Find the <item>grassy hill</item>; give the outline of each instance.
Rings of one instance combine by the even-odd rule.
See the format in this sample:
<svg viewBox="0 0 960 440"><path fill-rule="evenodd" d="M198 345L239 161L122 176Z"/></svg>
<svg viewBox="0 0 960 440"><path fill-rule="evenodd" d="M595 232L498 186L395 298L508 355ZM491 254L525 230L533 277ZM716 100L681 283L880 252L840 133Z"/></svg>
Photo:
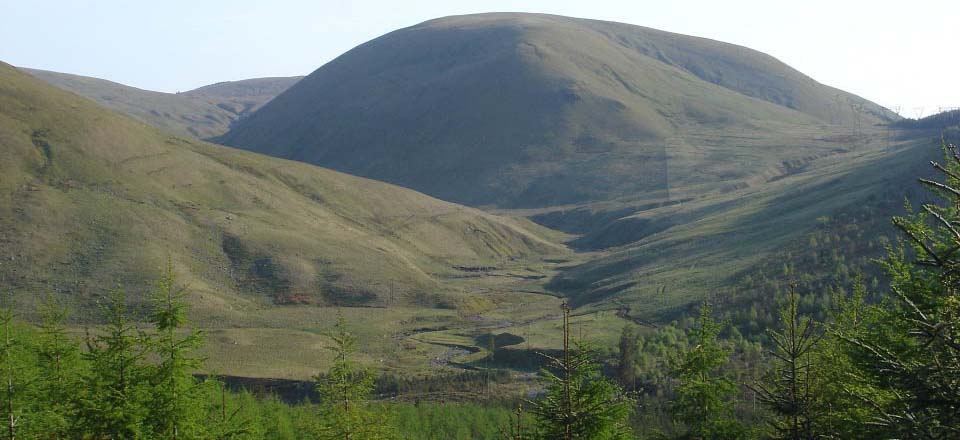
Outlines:
<svg viewBox="0 0 960 440"><path fill-rule="evenodd" d="M576 304L575 326L590 339L610 347L630 320L669 322L709 295L757 286L744 280L765 278L764 285L735 304L745 314L797 267L812 268L805 286L826 286L826 263L854 271L841 253L853 248L848 262L865 262L883 249L871 235L898 207L930 160L938 158L937 132L885 124L896 116L866 101L820 84L764 54L728 44L622 24L530 14L487 14L434 20L372 40L324 66L239 123L223 140L297 162L221 147L159 130L47 85L4 65L0 71L0 144L7 159L0 166L0 288L12 290L27 312L38 294L49 290L74 302L84 320L104 288L120 282L139 297L168 257L191 290L195 316L211 334L207 353L218 372L243 376L307 378L327 359L325 331L341 309L364 341L361 361L404 376L489 365L488 341L509 340L495 355L501 365L527 365L535 352L557 347L559 294ZM223 102L233 96L265 96L278 91L270 82L220 83L171 97ZM406 189L301 163L312 162L413 187L435 196L490 207L487 212L443 201ZM125 97L130 108L151 109L154 94Z"/></svg>
<svg viewBox="0 0 960 440"><path fill-rule="evenodd" d="M417 189L446 200L499 207L541 207L611 200L639 193L667 199L676 188L707 179L717 185L744 185L789 161L803 161L823 152L783 147L777 134L803 127L844 127L849 132L895 117L891 112L856 96L825 86L767 55L743 47L631 25L537 14L483 14L442 18L392 32L357 47L320 68L219 138L226 144L272 155L308 162ZM745 134L755 145L728 143L705 154L688 154L677 145L707 142L720 136L734 139ZM745 155L751 157L751 168L739 166Z"/></svg>
<svg viewBox="0 0 960 440"><path fill-rule="evenodd" d="M34 69L20 69L61 88L91 99L106 107L129 115L154 126L179 135L200 138L207 138L223 134L238 120L247 116L298 81L301 77L261 78L217 83L186 92L173 94L144 90L101 79Z"/></svg>
<svg viewBox="0 0 960 440"><path fill-rule="evenodd" d="M190 293L197 322L212 332L208 349L221 373L279 377L309 377L325 358L323 330L331 323L334 306L365 306L345 310L369 337L369 350L380 355L396 349L406 329L460 322L466 316L539 296L554 314L555 299L537 293L557 262L570 258L567 249L553 243L564 237L524 220L508 219L428 197L410 190L300 163L271 158L169 134L44 83L7 65L0 65L0 177L0 287L14 296L28 317L37 298L50 291L70 303L79 322L89 321L103 290L121 283L138 304L168 257ZM425 365L447 347L412 341L393 361ZM534 293L505 296L505 284Z"/></svg>
<svg viewBox="0 0 960 440"><path fill-rule="evenodd" d="M600 214L615 208L625 213L572 242L574 246L590 249L604 249L603 255L572 269L553 280L552 287L573 296L577 304L605 308L618 304L630 304L645 319L671 319L688 307L735 283L743 274L761 265L781 267L774 259L783 257L783 250L805 253L809 252L808 242L801 240L832 218L857 215L864 206L882 205L881 209L871 209L871 225L888 224L891 216L900 214L903 200L918 192L916 178L930 174L929 161L942 157L933 133L912 134L888 144L883 131L875 131L866 140L873 145L811 162L804 171L759 185L718 193L690 194L683 202L629 209L637 202L610 203L595 208ZM785 273L769 274L786 283L792 275ZM825 248L845 249L843 243L829 241ZM546 215L562 227L564 217ZM801 276L818 278L821 274L813 272ZM872 240L878 237L853 237L854 240ZM582 216L590 207L580 207ZM851 262L859 256L847 255Z"/></svg>

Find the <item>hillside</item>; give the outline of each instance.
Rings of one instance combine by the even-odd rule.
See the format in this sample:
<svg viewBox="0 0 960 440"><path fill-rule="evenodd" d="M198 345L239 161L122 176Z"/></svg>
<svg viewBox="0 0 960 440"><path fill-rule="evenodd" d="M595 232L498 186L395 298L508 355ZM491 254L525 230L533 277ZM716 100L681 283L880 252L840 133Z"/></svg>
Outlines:
<svg viewBox="0 0 960 440"><path fill-rule="evenodd" d="M589 231L570 244L587 249L605 249L603 255L568 271L553 280L552 287L573 297L576 304L608 309L613 304L632 304L639 317L655 320L672 319L700 301L736 284L747 273L757 273L760 267L774 267L777 272L763 274L784 284L793 276L784 266L791 262L790 253L805 255L815 251L849 263L848 270L862 269L852 264L857 261L870 266L870 258L860 258L861 249L846 242L851 239L863 245L880 237L861 233L847 237L829 236L819 250L810 247L808 236L836 218L859 218L852 226L874 231L889 224L889 217L901 214L903 201L920 193L916 178L931 174L930 160L938 160L943 157L935 133L905 133L903 137L888 144L883 131L875 131L866 139L874 148L865 148L811 162L803 171L758 185L702 197L692 195L677 203L642 207L636 201L624 200L599 206L584 206L562 214L556 211L541 217L542 222L564 229L577 226L572 220L584 215L611 216L602 226ZM869 257L880 257L883 253L883 247L872 246ZM816 279L826 274L812 269L802 277Z"/></svg>
<svg viewBox="0 0 960 440"><path fill-rule="evenodd" d="M223 82L176 94L148 91L101 79L34 69L20 69L61 88L91 99L108 108L127 114L156 127L184 136L207 138L223 134L238 120L247 116L298 81L301 77L260 78L237 81Z"/></svg>
<svg viewBox="0 0 960 440"><path fill-rule="evenodd" d="M851 94L825 86L767 55L743 47L626 24L535 14L481 14L442 18L395 31L357 47L321 67L218 139L224 143L257 152L321 165L410 187L444 199L475 205L526 208L594 202L639 194L666 200L675 190L707 181L717 186L750 185L769 176L785 163L823 156L834 148L784 148L778 134L799 128L852 132L895 117L891 112ZM704 155L696 151L697 144L721 137L731 141ZM748 169L740 162L746 155L752 162Z"/></svg>
<svg viewBox="0 0 960 440"><path fill-rule="evenodd" d="M269 303L437 304L452 289L438 280L463 273L458 267L481 267L566 252L533 232L540 229L526 222L499 217L435 199L405 189L299 163L265 157L170 135L102 108L82 98L57 90L4 64L0 70L0 137L4 155L0 207L3 285L27 296L47 289L73 296L84 295L118 281L138 291L153 276L168 256L187 283L206 296L199 306L217 308L239 301Z"/></svg>

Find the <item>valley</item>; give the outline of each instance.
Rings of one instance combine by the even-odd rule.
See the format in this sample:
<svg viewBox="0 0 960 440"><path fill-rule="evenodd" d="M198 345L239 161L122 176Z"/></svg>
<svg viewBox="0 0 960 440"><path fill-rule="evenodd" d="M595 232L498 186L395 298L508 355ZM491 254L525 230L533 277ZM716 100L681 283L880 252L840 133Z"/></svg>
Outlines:
<svg viewBox="0 0 960 440"><path fill-rule="evenodd" d="M219 83L177 94L154 92L99 79L0 64L0 289L27 323L43 321L37 311L47 294L69 307L69 334L89 338L88 328L104 323L99 311L112 290L126 290L135 320L146 323L154 306L148 294L168 263L186 293L190 321L205 333L206 372L244 381L307 381L337 362L332 330L341 315L359 342L355 361L394 381L427 384L460 374L486 383L478 402L533 395L544 388L538 370L564 346L562 304L571 305L570 331L600 349L603 374L610 375L626 334L650 340L690 329L701 303L716 304L718 316L742 318L724 336L737 341L737 372L749 377L776 321L774 314L790 284L823 289L804 293L806 311L819 315L864 272L877 300L887 292L867 265L891 244L889 218L901 214L903 202L928 202L917 190L917 178L934 174L929 161L942 159L941 136L956 136L952 113L914 122L859 96L824 85L770 56L741 46L626 24L539 14L492 13L445 17L391 32L354 48L303 77L261 78ZM453 392L424 390L424 400L471 400ZM663 359L648 360L654 375L666 372Z"/></svg>

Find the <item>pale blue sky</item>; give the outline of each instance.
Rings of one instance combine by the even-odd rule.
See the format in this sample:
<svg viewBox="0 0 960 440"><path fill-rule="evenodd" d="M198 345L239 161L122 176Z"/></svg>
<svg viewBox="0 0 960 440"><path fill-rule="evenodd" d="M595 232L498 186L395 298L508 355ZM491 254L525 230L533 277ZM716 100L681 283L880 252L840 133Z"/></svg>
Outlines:
<svg viewBox="0 0 960 440"><path fill-rule="evenodd" d="M921 107L927 115L941 106L960 106L960 55L960 0L789 0L636 0L614 1L592 0L468 1L444 0L416 1L285 0L263 1L231 0L115 0L93 1L63 0L0 0L0 61L17 65L99 77L146 89L165 91L187 90L213 82L257 77L307 74L355 45L398 28L445 15L497 11L540 12L624 22L736 43L769 53L820 81L863 96L888 107L899 106L903 115L915 116Z"/></svg>

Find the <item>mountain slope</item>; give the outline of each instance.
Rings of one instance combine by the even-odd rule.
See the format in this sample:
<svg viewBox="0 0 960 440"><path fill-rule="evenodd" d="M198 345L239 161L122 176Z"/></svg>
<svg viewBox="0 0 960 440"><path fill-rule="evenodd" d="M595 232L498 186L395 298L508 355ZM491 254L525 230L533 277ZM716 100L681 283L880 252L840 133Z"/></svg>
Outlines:
<svg viewBox="0 0 960 440"><path fill-rule="evenodd" d="M357 47L320 68L219 138L226 144L276 156L313 163L414 188L446 200L503 207L539 207L604 200L640 193L667 198L674 188L702 181L699 170L720 165L738 155L738 145L712 156L674 154L675 144L715 136L745 135L768 140L752 150L757 160L752 170L723 171L707 177L718 183L740 184L782 162L812 155L810 151L795 149L769 154L766 147L777 145L776 134L792 127L867 126L894 116L890 112L863 99L820 84L767 55L738 46L623 24L537 14L481 14L437 19L388 34Z"/></svg>
<svg viewBox="0 0 960 440"><path fill-rule="evenodd" d="M24 71L58 87L89 98L104 106L129 115L154 126L180 135L207 138L223 134L238 120L247 116L303 77L261 78L218 83L177 94L148 91L101 79L41 70L20 68Z"/></svg>
<svg viewBox="0 0 960 440"><path fill-rule="evenodd" d="M780 269L784 262L770 259L785 251L805 255L811 252L831 252L835 259L853 261L858 256L843 254L851 245L834 236L815 250L805 241L797 242L831 219L855 217L862 212L872 212L871 225L887 224L891 216L902 214L903 199L916 199L919 189L916 179L931 174L929 161L941 159L942 154L934 133L908 133L889 144L882 130L868 132L866 141L874 148L863 148L810 162L802 171L752 187L747 187L705 197L690 197L679 203L642 207L627 202L595 207L595 213L609 213L614 217L577 239L573 245L589 249L604 249L603 255L568 270L552 281L551 287L572 297L574 304L608 309L613 304L632 304L637 316L647 320L674 319L681 311L736 283L743 274L756 271L763 264ZM818 278L820 273L791 273L785 268L783 272L762 274L786 285L793 277ZM558 215L545 223L563 228L563 217ZM862 236L854 238L865 243L879 237Z"/></svg>
<svg viewBox="0 0 960 440"><path fill-rule="evenodd" d="M190 287L198 314L220 316L246 306L294 303L433 306L453 303L462 289L482 285L483 279L467 272L471 268L538 262L542 256L567 252L543 238L537 226L445 202L405 189L300 163L281 160L174 136L103 108L86 99L58 89L0 63L0 203L0 285L28 302L44 291L52 291L88 307L105 288L119 282L139 296L168 257L183 282Z"/></svg>

